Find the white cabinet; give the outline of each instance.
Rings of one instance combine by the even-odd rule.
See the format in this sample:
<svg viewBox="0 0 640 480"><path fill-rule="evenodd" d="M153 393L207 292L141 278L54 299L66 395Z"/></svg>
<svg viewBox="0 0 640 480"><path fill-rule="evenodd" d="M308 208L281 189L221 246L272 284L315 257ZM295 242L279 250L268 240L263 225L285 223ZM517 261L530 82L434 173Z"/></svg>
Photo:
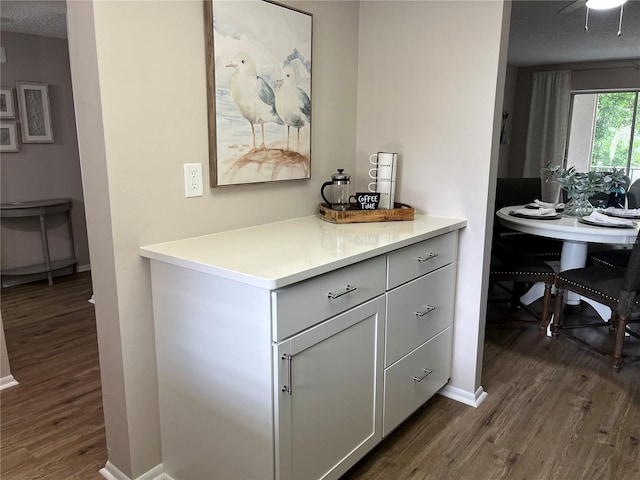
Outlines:
<svg viewBox="0 0 640 480"><path fill-rule="evenodd" d="M450 375L454 291L458 234L465 221L420 216L413 222L391 222L387 224L333 225L307 218L142 248L142 256L150 257L159 387L163 468L173 480L258 479L292 480L337 479L447 382ZM295 238L306 245L304 251L293 254L281 245L283 238ZM330 247L334 243L340 246L340 252Z"/></svg>
<svg viewBox="0 0 640 480"><path fill-rule="evenodd" d="M277 427L276 478L287 480L337 478L381 440L382 411L379 407L382 402L382 339L384 324L384 296L381 296L274 346L274 369L277 373L274 389L276 399Z"/></svg>

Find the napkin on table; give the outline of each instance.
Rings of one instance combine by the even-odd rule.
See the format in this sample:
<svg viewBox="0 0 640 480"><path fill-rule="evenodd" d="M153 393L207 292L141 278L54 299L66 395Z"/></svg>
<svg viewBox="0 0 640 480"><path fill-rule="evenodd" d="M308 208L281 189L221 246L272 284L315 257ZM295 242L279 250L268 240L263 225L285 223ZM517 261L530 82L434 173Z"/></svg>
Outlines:
<svg viewBox="0 0 640 480"><path fill-rule="evenodd" d="M633 222L629 220L611 217L601 213L594 211L588 216L582 217L583 219L597 223L603 224L618 225L633 226Z"/></svg>
<svg viewBox="0 0 640 480"><path fill-rule="evenodd" d="M555 216L557 211L553 208L540 208L536 210L528 209L515 209L510 212L527 216L542 216L540 217L549 216Z"/></svg>
<svg viewBox="0 0 640 480"><path fill-rule="evenodd" d="M565 203L553 203L543 202L537 199L532 203L541 208L545 208L562 209L565 207Z"/></svg>
<svg viewBox="0 0 640 480"><path fill-rule="evenodd" d="M606 212L615 214L636 215L640 216L640 209L622 209L613 207L609 207L605 209Z"/></svg>

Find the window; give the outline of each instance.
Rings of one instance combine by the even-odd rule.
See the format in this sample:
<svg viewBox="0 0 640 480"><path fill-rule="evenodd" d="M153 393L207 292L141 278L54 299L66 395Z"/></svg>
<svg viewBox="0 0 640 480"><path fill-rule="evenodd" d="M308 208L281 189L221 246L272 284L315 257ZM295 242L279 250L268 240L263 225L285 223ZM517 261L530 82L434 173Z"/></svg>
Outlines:
<svg viewBox="0 0 640 480"><path fill-rule="evenodd" d="M624 169L632 181L640 178L640 148L639 91L620 91L618 92L578 93L572 95L572 104L567 153L567 166L575 166L578 171Z"/></svg>

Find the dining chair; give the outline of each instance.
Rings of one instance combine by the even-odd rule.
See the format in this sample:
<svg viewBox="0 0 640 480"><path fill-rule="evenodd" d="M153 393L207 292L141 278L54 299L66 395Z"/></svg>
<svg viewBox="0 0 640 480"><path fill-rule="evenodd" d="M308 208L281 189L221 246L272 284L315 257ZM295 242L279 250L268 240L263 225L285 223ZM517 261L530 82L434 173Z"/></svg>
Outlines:
<svg viewBox="0 0 640 480"><path fill-rule="evenodd" d="M551 327L552 336L556 338L561 334L565 335L601 355L610 357L610 369L617 373L625 363L640 360L640 356L631 356L623 357L623 349L626 335L640 339L640 335L628 327L629 323L638 323L637 317L631 318L632 313L636 313L639 307L638 294L640 287L640 245L637 238L632 250L627 267L605 266L592 266L562 271L556 275L555 284L556 297L554 310L553 323ZM564 324L563 316L564 304L563 300L565 290L571 291L607 306L611 308L611 319L607 321L587 323ZM615 332L613 347L609 349L604 349L571 333L571 330L591 327L606 327Z"/></svg>
<svg viewBox="0 0 640 480"><path fill-rule="evenodd" d="M492 249L490 269L490 286L498 285L510 294L507 300L513 307L522 308L534 317L533 321L504 319L499 324L519 325L536 323L542 335L546 333L550 320L551 291L555 278L555 270L544 261L536 257L526 254L497 242ZM544 282L544 294L542 300L541 314L539 314L520 302L520 298L529 286L538 282ZM505 286L504 282L513 282L512 289ZM489 302L504 301L495 297ZM494 326L499 322L493 322Z"/></svg>
<svg viewBox="0 0 640 480"><path fill-rule="evenodd" d="M629 261L631 254L631 249L616 248L618 249L607 249L593 252L589 254L588 258L591 264L596 265L613 266L626 267ZM637 180L632 183L627 192L627 209L635 209L639 207L640 203L640 180Z"/></svg>
<svg viewBox="0 0 640 480"><path fill-rule="evenodd" d="M595 206L599 206L603 204L606 205L609 198L609 193L603 193L599 193L589 198L589 201ZM625 189L625 195L628 199L628 193L631 187L631 179L625 175L624 178L624 182L621 186Z"/></svg>
<svg viewBox="0 0 640 480"><path fill-rule="evenodd" d="M640 180L637 180L632 183L627 192L627 208L631 209L635 209L640 207Z"/></svg>
<svg viewBox="0 0 640 480"><path fill-rule="evenodd" d="M493 242L499 242L511 248L543 260L559 260L562 247L562 241L514 231L503 226L496 218L494 221ZM496 186L495 211L507 206L524 205L537 199L541 199L542 191L542 178L524 177L526 178L498 178Z"/></svg>
<svg viewBox="0 0 640 480"><path fill-rule="evenodd" d="M593 252L588 255L588 263L595 266L621 267L625 268L628 264L632 250L623 248L613 248Z"/></svg>

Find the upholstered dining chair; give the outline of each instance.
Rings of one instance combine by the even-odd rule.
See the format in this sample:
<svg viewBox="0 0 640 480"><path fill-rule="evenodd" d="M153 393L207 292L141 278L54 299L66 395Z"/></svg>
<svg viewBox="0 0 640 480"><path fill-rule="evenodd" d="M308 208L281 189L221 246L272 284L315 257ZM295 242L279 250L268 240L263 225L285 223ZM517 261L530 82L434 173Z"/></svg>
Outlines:
<svg viewBox="0 0 640 480"><path fill-rule="evenodd" d="M631 249L619 248L614 249L607 249L593 252L588 255L589 264L596 266L621 267L627 267L631 254Z"/></svg>
<svg viewBox="0 0 640 480"><path fill-rule="evenodd" d="M582 344L599 354L610 357L610 368L615 372L619 371L623 364L640 360L640 356L631 356L623 357L623 350L626 333L640 340L640 335L628 328L629 323L638 323L637 319L631 320L631 316L638 308L638 293L640 289L640 245L636 238L627 267L593 266L568 270L558 273L555 280L556 296L552 328L552 335L557 338L561 334L565 335ZM596 301L611 308L612 313L610 321L596 322L584 324L565 325L563 321L564 300L564 294L567 290ZM590 327L606 327L616 331L612 349L605 350L570 333L571 329Z"/></svg>
<svg viewBox="0 0 640 480"><path fill-rule="evenodd" d="M635 180L631 185L628 190L626 195L627 197L627 208L631 209L640 208L640 180Z"/></svg>
<svg viewBox="0 0 640 480"><path fill-rule="evenodd" d="M499 242L521 252L547 261L559 259L562 248L562 241L519 232L515 232L501 225L498 219L494 219L493 242ZM501 208L514 205L522 205L532 202L537 199L541 199L542 191L542 182L541 178L526 177L528 178L498 178L496 186L495 207L496 212Z"/></svg>
<svg viewBox="0 0 640 480"><path fill-rule="evenodd" d="M551 290L555 279L555 270L544 261L531 255L526 254L496 242L492 249L490 269L490 285L498 285L509 292L510 296L507 301L512 305L523 309L533 316L534 320L530 321L524 320L504 320L499 324L515 324L519 325L536 323L541 334L545 334L550 321ZM545 286L540 315L521 303L519 297L524 293L527 286L537 282L544 282ZM513 287L510 289L504 286L504 282L513 282Z"/></svg>
<svg viewBox="0 0 640 480"><path fill-rule="evenodd" d="M605 266L613 266L626 267L629 261L631 254L631 250L623 248L617 248L613 249L608 249L592 252L588 257L591 264ZM627 192L627 208L632 209L637 209L640 205L640 180L637 180L632 183Z"/></svg>
<svg viewBox="0 0 640 480"><path fill-rule="evenodd" d="M595 206L599 206L604 203L605 205L609 198L609 193L599 193L589 198L589 201ZM631 184L631 179L625 175L624 177L624 181L621 186L624 188L627 195L630 190Z"/></svg>

